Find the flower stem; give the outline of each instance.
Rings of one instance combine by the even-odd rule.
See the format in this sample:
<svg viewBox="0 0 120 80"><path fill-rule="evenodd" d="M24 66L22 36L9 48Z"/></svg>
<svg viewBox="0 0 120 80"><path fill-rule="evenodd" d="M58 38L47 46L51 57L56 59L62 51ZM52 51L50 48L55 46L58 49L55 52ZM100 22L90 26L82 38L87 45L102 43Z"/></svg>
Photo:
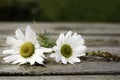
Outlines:
<svg viewBox="0 0 120 80"><path fill-rule="evenodd" d="M85 57L89 55L92 56L96 56L101 57L108 60L119 61L120 61L120 56L111 54L110 52L97 51L92 51L90 52L86 52L86 56L82 56L81 59L86 59L88 57Z"/></svg>

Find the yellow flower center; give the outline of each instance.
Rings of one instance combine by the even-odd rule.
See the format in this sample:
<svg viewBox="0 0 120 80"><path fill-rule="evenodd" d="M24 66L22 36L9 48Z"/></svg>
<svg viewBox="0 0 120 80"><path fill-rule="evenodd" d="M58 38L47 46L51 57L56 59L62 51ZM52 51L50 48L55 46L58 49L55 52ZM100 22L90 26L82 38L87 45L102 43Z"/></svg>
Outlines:
<svg viewBox="0 0 120 80"><path fill-rule="evenodd" d="M23 44L20 48L20 55L25 58L31 57L34 53L35 49L35 47L31 42L27 42Z"/></svg>
<svg viewBox="0 0 120 80"><path fill-rule="evenodd" d="M71 55L72 57L72 49L70 45L66 44L64 44L61 49L61 53L64 57L69 58Z"/></svg>

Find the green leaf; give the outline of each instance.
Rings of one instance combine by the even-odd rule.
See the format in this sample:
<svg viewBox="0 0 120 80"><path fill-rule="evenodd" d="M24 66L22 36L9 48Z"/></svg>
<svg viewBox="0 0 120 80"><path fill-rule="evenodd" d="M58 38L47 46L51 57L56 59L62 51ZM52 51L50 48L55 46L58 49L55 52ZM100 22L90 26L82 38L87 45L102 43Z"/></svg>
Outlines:
<svg viewBox="0 0 120 80"><path fill-rule="evenodd" d="M48 36L48 34L46 30L44 33L40 33L38 37L38 40L41 46L48 48L52 48L55 44L56 43L52 41L54 40L51 40Z"/></svg>

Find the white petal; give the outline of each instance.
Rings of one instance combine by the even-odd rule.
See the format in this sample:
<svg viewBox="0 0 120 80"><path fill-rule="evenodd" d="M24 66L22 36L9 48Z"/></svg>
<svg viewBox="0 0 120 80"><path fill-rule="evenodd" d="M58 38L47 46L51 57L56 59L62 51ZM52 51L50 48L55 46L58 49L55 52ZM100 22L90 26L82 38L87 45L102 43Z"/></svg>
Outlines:
<svg viewBox="0 0 120 80"><path fill-rule="evenodd" d="M78 58L74 58L75 63L76 62L80 62L81 60Z"/></svg>
<svg viewBox="0 0 120 80"><path fill-rule="evenodd" d="M12 55L4 58L2 59L6 61L4 62L11 62L17 60L17 58L20 56L16 55Z"/></svg>
<svg viewBox="0 0 120 80"><path fill-rule="evenodd" d="M21 61L19 64L19 65L24 64L27 62L25 61Z"/></svg>
<svg viewBox="0 0 120 80"><path fill-rule="evenodd" d="M60 56L56 56L55 58L56 62L58 62L62 59L61 58Z"/></svg>
<svg viewBox="0 0 120 80"><path fill-rule="evenodd" d="M71 64L74 64L73 60L69 60L67 61Z"/></svg>
<svg viewBox="0 0 120 80"><path fill-rule="evenodd" d="M43 64L44 59L41 57L36 56L35 60L36 60L37 63L42 64Z"/></svg>
<svg viewBox="0 0 120 80"><path fill-rule="evenodd" d="M19 53L17 51L13 51L13 49L9 49L11 50L5 50L1 53L6 54L14 54Z"/></svg>
<svg viewBox="0 0 120 80"><path fill-rule="evenodd" d="M31 58L30 65L34 65L35 61L34 57L36 56L33 57Z"/></svg>
<svg viewBox="0 0 120 80"><path fill-rule="evenodd" d="M64 34L62 32L56 42L57 46L61 46L59 45L62 44L64 41Z"/></svg>
<svg viewBox="0 0 120 80"><path fill-rule="evenodd" d="M66 34L65 38L65 42L64 40L65 44L71 44L71 40L72 36L71 38L72 34L72 31L70 31Z"/></svg>
<svg viewBox="0 0 120 80"><path fill-rule="evenodd" d="M24 60L29 63L30 63L31 59L31 57L27 58L23 58L22 56L21 60L23 60L24 62Z"/></svg>
<svg viewBox="0 0 120 80"><path fill-rule="evenodd" d="M78 38L77 44L80 45L84 45L84 39L82 38Z"/></svg>
<svg viewBox="0 0 120 80"><path fill-rule="evenodd" d="M21 42L18 40L12 37L7 37L7 42L6 40L7 44L14 46L12 45L19 45Z"/></svg>
<svg viewBox="0 0 120 80"><path fill-rule="evenodd" d="M55 51L60 51L61 49L61 47L55 46L53 47L53 51L57 52Z"/></svg>
<svg viewBox="0 0 120 80"><path fill-rule="evenodd" d="M80 56L84 56L87 48L85 47L87 46L79 46L81 47L76 47L73 52L74 53Z"/></svg>
<svg viewBox="0 0 120 80"><path fill-rule="evenodd" d="M45 58L45 55L44 55L42 50L40 49L36 49L35 52L35 54L44 58Z"/></svg>
<svg viewBox="0 0 120 80"><path fill-rule="evenodd" d="M52 53L50 56L51 58L56 56L56 53Z"/></svg>
<svg viewBox="0 0 120 80"><path fill-rule="evenodd" d="M72 31L70 31L66 34L65 38L70 38L72 34Z"/></svg>
<svg viewBox="0 0 120 80"><path fill-rule="evenodd" d="M27 63L27 58L22 57L19 53L20 58L19 56L20 63L21 62L22 62L26 61Z"/></svg>
<svg viewBox="0 0 120 80"><path fill-rule="evenodd" d="M67 60L63 57L62 58L62 62L63 64L67 64Z"/></svg>
<svg viewBox="0 0 120 80"><path fill-rule="evenodd" d="M15 32L17 39L19 39L21 41L25 41L25 37L21 30L19 29L18 28Z"/></svg>
<svg viewBox="0 0 120 80"><path fill-rule="evenodd" d="M72 57L67 61L72 64L73 64L77 62L78 62L82 61L78 58L76 57Z"/></svg>
<svg viewBox="0 0 120 80"><path fill-rule="evenodd" d="M19 57L15 60L17 61L12 62L12 64L16 64L19 63L19 64L26 61L25 60L24 58L23 60L20 54L18 55Z"/></svg>
<svg viewBox="0 0 120 80"><path fill-rule="evenodd" d="M35 48L39 48L40 46L40 45L36 40L36 43L32 43L35 45Z"/></svg>
<svg viewBox="0 0 120 80"><path fill-rule="evenodd" d="M36 42L37 36L36 38L36 33L33 31L29 25L27 25L26 30L26 40L32 42Z"/></svg>
<svg viewBox="0 0 120 80"><path fill-rule="evenodd" d="M73 56L79 57L87 55L84 53L86 52L78 52L74 53L75 55Z"/></svg>
<svg viewBox="0 0 120 80"><path fill-rule="evenodd" d="M52 48L48 48L40 47L40 49L44 52L52 52Z"/></svg>
<svg viewBox="0 0 120 80"><path fill-rule="evenodd" d="M12 64L16 64L20 62L17 60L13 62L12 63Z"/></svg>
<svg viewBox="0 0 120 80"><path fill-rule="evenodd" d="M58 62L61 60L61 56L59 52L55 52L57 53L53 53L49 56L52 58L55 58L55 61Z"/></svg>
<svg viewBox="0 0 120 80"><path fill-rule="evenodd" d="M74 64L74 57L72 55L69 59L68 57L68 61L70 64Z"/></svg>
<svg viewBox="0 0 120 80"><path fill-rule="evenodd" d="M72 37L72 41L71 39L72 43L73 46L80 45L84 45L84 39L80 36L82 35L77 35L77 33L74 33Z"/></svg>
<svg viewBox="0 0 120 80"><path fill-rule="evenodd" d="M75 32L72 37L75 38L77 35L77 33Z"/></svg>
<svg viewBox="0 0 120 80"><path fill-rule="evenodd" d="M84 53L80 53L82 54L78 54L77 57L83 56L87 55Z"/></svg>

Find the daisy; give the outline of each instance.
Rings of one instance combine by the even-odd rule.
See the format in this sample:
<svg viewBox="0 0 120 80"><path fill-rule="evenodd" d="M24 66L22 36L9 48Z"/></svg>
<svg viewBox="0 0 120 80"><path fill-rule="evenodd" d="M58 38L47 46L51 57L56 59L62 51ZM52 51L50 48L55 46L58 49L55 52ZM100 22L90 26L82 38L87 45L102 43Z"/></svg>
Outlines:
<svg viewBox="0 0 120 80"><path fill-rule="evenodd" d="M17 63L21 64L30 63L32 65L36 62L39 64L43 64L44 59L45 57L43 53L46 52L51 52L52 50L52 49L41 47L38 42L37 39L36 33L32 30L30 26L29 25L26 27L26 31L25 36L20 29L18 29L15 31L16 37L16 38L11 37L7 37L7 41L6 42L12 47L8 50L4 50L3 53L3 54L7 54L8 56L2 59L6 60L4 61L7 62L12 62L12 64L17 64Z"/></svg>
<svg viewBox="0 0 120 80"><path fill-rule="evenodd" d="M84 39L79 35L77 35L77 33L72 34L72 31L69 31L65 36L62 32L56 42L56 46L53 47L54 54L53 52L50 56L50 57L55 58L56 63L57 62L61 62L60 61L64 64L67 64L68 62L72 64L77 63L75 62L80 62L81 61L78 57L86 55L85 54L85 52L87 48L86 47L84 44Z"/></svg>

